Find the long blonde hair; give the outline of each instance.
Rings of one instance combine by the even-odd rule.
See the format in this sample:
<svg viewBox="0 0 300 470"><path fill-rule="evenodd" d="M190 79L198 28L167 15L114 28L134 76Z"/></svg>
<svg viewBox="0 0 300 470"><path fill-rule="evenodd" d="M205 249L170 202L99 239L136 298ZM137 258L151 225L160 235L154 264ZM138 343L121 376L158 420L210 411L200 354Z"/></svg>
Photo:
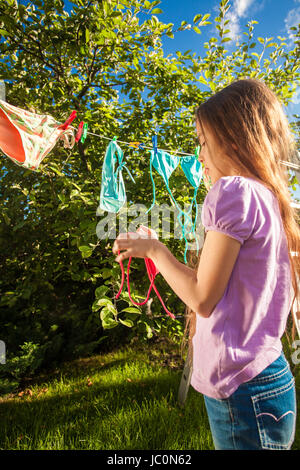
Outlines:
<svg viewBox="0 0 300 470"><path fill-rule="evenodd" d="M280 163L280 161L290 162L297 150L295 141L282 106L276 95L263 81L255 79L243 79L235 81L212 96L197 108L196 117L205 138L204 127L211 133L216 143L221 146L225 153L230 159L232 167L236 170L236 174L258 178L274 193L278 201L282 220L287 239L291 269L294 294L292 305L299 300L299 291L297 281L297 275L300 279L300 256L292 256L291 252L300 253L300 230L296 211L291 205L292 200L288 188L288 180L289 176L285 166ZM186 346L186 337L188 332L190 347L195 330L196 313L186 306L186 321L183 345ZM197 258L194 253L190 253L189 265L197 270L201 254ZM222 173L222 169L217 169Z"/></svg>

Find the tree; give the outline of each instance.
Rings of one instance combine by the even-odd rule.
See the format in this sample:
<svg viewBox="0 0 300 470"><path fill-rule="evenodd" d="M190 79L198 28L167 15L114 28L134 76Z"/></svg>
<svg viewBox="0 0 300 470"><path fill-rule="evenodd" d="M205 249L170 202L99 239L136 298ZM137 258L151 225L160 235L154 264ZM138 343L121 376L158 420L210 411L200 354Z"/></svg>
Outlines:
<svg viewBox="0 0 300 470"><path fill-rule="evenodd" d="M156 132L159 147L191 153L195 152L194 107L237 77L261 77L278 95L285 105L292 98L299 75L297 64L299 52L299 28L293 30L294 48L289 51L283 37L254 40L254 21L247 22L244 41L236 43L234 51L230 53L226 47L229 42L227 12L230 7L228 0L222 0L214 22L217 35L204 44L207 53L202 57L189 51L166 56L163 49L163 39L191 28L196 35L211 22L208 14L196 14L192 25L183 20L179 27L159 22L159 2L116 0L91 1L73 0L72 10L66 11L63 0L35 0L25 5L13 0L5 0L0 5L1 50L0 77L7 82L7 101L14 105L52 116L62 123L74 108L93 133L111 137L115 135L123 142L139 141L151 146L151 138ZM120 284L120 271L111 250L113 240L98 240L96 232L102 162L108 141L91 135L70 152L58 145L44 161L37 173L18 167L6 158L1 159L1 196L0 261L1 283L0 322L2 334L11 354L16 354L20 345L29 341L41 345L40 351L46 361L96 350L111 328L117 326L120 338L128 328L136 334L150 338L154 332L167 331L180 337L182 330L182 319L171 321L161 311L160 303L154 297L151 317L143 309L132 306L125 291L116 305L114 298ZM149 152L125 148L136 183L126 178L126 190L128 201L148 204L153 189L147 173ZM172 192L180 205L191 201L191 189L182 173L176 173L172 178ZM143 264L139 263L132 274L133 296L146 292L148 287L146 276L140 281ZM157 284L168 300L168 308L179 314L185 311L163 280L158 279ZM159 204L165 201L166 191L163 182L156 179L156 199ZM175 256L183 257L182 243L171 239L168 243ZM202 183L198 193L198 205L205 199L205 189Z"/></svg>

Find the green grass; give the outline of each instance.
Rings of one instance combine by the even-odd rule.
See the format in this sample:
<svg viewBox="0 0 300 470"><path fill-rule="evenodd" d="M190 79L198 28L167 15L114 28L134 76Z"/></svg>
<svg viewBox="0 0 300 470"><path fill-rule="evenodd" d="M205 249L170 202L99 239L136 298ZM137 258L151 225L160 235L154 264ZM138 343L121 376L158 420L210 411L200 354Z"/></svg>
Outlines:
<svg viewBox="0 0 300 470"><path fill-rule="evenodd" d="M103 450L140 449L149 450L198 449L212 449L213 445L202 396L190 388L186 405L182 409L176 401L183 363L178 354L172 354L166 344L123 348L112 353L74 361L63 365L59 370L45 377L41 376L25 390L22 396L8 395L0 400L1 427L0 432L0 450L87 449ZM179 348L173 345L173 351Z"/></svg>
<svg viewBox="0 0 300 470"><path fill-rule="evenodd" d="M183 364L178 353L180 348L163 341L153 344L132 346L108 353L63 364L60 369L39 377L27 385L23 391L0 398L0 450L62 450L66 449L115 450L131 449L138 450L209 450L214 449L202 395L190 387L187 400L183 409L177 404L177 395ZM293 449L300 449L300 431L296 432L296 436ZM297 366L297 382L299 390L300 375Z"/></svg>

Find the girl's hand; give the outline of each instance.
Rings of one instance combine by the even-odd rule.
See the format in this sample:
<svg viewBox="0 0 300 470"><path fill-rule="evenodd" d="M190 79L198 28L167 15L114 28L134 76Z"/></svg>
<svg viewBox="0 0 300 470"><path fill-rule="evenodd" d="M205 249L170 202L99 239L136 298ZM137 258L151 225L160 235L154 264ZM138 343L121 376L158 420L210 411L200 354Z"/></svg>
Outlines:
<svg viewBox="0 0 300 470"><path fill-rule="evenodd" d="M130 257L146 258L151 258L151 255L157 246L159 242L156 238L144 238L140 236L136 233L129 234L125 233L121 233L116 239L114 243L112 250L115 255L119 251L124 251L116 257L116 261L119 262L124 260Z"/></svg>

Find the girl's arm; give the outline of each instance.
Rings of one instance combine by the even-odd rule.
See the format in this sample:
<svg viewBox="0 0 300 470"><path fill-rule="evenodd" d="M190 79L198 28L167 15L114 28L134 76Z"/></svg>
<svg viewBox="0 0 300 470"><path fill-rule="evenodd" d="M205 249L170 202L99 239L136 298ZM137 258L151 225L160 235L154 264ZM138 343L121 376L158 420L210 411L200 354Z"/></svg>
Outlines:
<svg viewBox="0 0 300 470"><path fill-rule="evenodd" d="M165 245L158 241L155 242L149 256L153 261L166 281L181 300L193 310L204 317L209 317L211 313L224 294L240 249L241 244L236 240L220 232L214 231L208 231L204 243L201 254L197 272L193 269L179 262L172 254Z"/></svg>
<svg viewBox="0 0 300 470"><path fill-rule="evenodd" d="M208 230L202 250L197 272L197 281L199 292L199 300L200 306L199 313L205 317L209 317L216 306L223 296L231 276L232 272L240 251L241 243L235 239L221 232Z"/></svg>
<svg viewBox="0 0 300 470"><path fill-rule="evenodd" d="M199 306L198 302L199 298L199 292L197 280L197 274L195 270L178 261L175 257L164 244L157 240L153 244L153 246L150 250L149 256L155 264L158 270L175 293L183 302L195 311L199 311Z"/></svg>
<svg viewBox="0 0 300 470"><path fill-rule="evenodd" d="M223 295L230 278L234 265L238 256L241 244L236 240L221 232L213 231L208 231L204 243L197 272L193 269L178 261L164 244L155 239L145 239L141 238L137 239L123 238L123 234L116 239L113 248L113 253L117 254L118 250L123 250L115 261L120 261L130 257L147 257L152 259L160 273L165 279L175 293L186 305L199 314L204 317L209 317L211 313Z"/></svg>

